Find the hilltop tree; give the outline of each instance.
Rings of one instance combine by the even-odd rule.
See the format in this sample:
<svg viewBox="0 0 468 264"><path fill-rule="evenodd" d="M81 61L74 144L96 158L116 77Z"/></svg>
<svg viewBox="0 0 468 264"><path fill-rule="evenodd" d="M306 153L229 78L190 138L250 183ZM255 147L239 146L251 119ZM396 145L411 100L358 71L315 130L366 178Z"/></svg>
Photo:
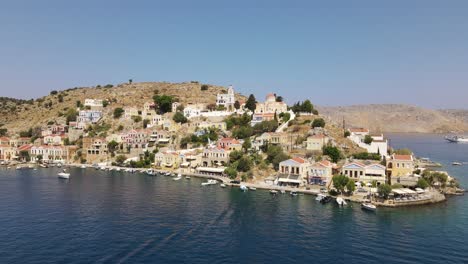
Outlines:
<svg viewBox="0 0 468 264"><path fill-rule="evenodd" d="M325 126L325 122L323 118L316 118L318 119L314 119L312 124L312 128L320 127L324 128Z"/></svg>
<svg viewBox="0 0 468 264"><path fill-rule="evenodd" d="M173 120L178 123L187 123L188 121L188 119L184 116L182 112L176 112L173 117Z"/></svg>
<svg viewBox="0 0 468 264"><path fill-rule="evenodd" d="M302 105L301 109L303 113L304 112L311 113L313 110L313 106L309 99L305 100L303 104Z"/></svg>
<svg viewBox="0 0 468 264"><path fill-rule="evenodd" d="M172 110L172 103L174 102L174 98L172 96L164 95L157 95L153 96L153 98L154 101L160 114L162 114L173 111Z"/></svg>
<svg viewBox="0 0 468 264"><path fill-rule="evenodd" d="M246 100L246 104L245 107L253 112L255 111L256 107L256 103L257 103L254 95L252 94L250 94L247 101Z"/></svg>
<svg viewBox="0 0 468 264"><path fill-rule="evenodd" d="M130 84L134 83L133 82L132 78L131 80L130 78L128 82L130 83L128 84Z"/></svg>
<svg viewBox="0 0 468 264"><path fill-rule="evenodd" d="M332 160L335 163L339 161L341 157L341 153L339 149L337 147L331 146L324 146L323 150L323 154L326 155L328 155Z"/></svg>
<svg viewBox="0 0 468 264"><path fill-rule="evenodd" d="M115 108L113 113L113 117L116 119L120 118L123 114L124 113L124 109L119 107L120 108Z"/></svg>
<svg viewBox="0 0 468 264"><path fill-rule="evenodd" d="M369 145L373 142L373 138L369 135L366 135L364 139L364 143Z"/></svg>

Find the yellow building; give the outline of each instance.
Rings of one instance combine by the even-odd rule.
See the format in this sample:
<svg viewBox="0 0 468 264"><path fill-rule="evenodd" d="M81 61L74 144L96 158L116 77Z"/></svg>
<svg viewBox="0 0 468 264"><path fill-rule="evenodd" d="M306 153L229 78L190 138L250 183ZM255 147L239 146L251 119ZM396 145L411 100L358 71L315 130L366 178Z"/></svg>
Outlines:
<svg viewBox="0 0 468 264"><path fill-rule="evenodd" d="M387 162L387 175L392 178L405 176L412 175L414 170L414 160L412 155L401 155L393 154L389 160Z"/></svg>

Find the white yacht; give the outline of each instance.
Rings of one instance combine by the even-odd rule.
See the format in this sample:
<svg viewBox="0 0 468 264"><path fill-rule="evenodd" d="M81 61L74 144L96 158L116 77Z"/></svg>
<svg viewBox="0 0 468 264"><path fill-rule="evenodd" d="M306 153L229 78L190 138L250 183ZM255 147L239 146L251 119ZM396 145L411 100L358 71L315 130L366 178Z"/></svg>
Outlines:
<svg viewBox="0 0 468 264"><path fill-rule="evenodd" d="M227 185L223 183L219 185L221 186L219 187L225 188L226 186Z"/></svg>
<svg viewBox="0 0 468 264"><path fill-rule="evenodd" d="M459 143L468 143L468 137L464 136L460 136L456 135L454 136L446 136L445 139L450 142Z"/></svg>
<svg viewBox="0 0 468 264"><path fill-rule="evenodd" d="M201 183L202 186L213 185L217 184L217 181L212 179L211 179L206 182Z"/></svg>
<svg viewBox="0 0 468 264"><path fill-rule="evenodd" d="M341 197L337 197L336 200L337 204L341 206L346 205L347 205L346 201Z"/></svg>
<svg viewBox="0 0 468 264"><path fill-rule="evenodd" d="M182 175L180 173L176 176L178 177L173 178L174 181L178 181L178 180L182 179Z"/></svg>
<svg viewBox="0 0 468 264"><path fill-rule="evenodd" d="M249 189L244 185L240 185L240 190L245 192L246 191Z"/></svg>
<svg viewBox="0 0 468 264"><path fill-rule="evenodd" d="M361 206L362 209L372 211L376 211L376 206L370 203L362 203Z"/></svg>
<svg viewBox="0 0 468 264"><path fill-rule="evenodd" d="M59 173L58 174L58 178L65 179L69 179L70 175L70 173L67 173L65 169L61 172Z"/></svg>

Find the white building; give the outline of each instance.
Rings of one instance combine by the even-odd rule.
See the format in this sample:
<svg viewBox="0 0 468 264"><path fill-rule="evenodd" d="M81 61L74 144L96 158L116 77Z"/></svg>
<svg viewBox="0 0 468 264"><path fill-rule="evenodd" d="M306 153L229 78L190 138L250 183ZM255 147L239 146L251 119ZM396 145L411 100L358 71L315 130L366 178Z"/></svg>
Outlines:
<svg viewBox="0 0 468 264"><path fill-rule="evenodd" d="M279 115L280 113L287 112L287 104L283 102L277 102L276 99L276 95L274 94L268 94L264 103L257 103L256 106L255 113L275 113L275 112Z"/></svg>
<svg viewBox="0 0 468 264"><path fill-rule="evenodd" d="M67 162L68 156L68 150L66 147L60 146L32 146L31 151L30 149L31 161L35 162L39 160L38 156L42 156L42 161L46 162L59 163L65 163L66 160Z"/></svg>
<svg viewBox="0 0 468 264"><path fill-rule="evenodd" d="M200 116L202 112L202 110L204 110L203 106L199 105L188 105L188 106L184 108L183 112L185 117L188 118L192 118Z"/></svg>
<svg viewBox="0 0 468 264"><path fill-rule="evenodd" d="M388 141L384 138L383 134L377 135L370 135L369 130L364 128L351 128L347 130L350 132L349 140L350 139L360 147L366 149L368 153L379 153L382 157L387 156L388 146ZM372 140L371 144L365 144L364 140L366 136L371 136Z"/></svg>
<svg viewBox="0 0 468 264"><path fill-rule="evenodd" d="M229 111L234 111L235 95L232 85L230 85L228 89L228 90L227 94L217 94L217 98L216 105L219 106L223 106Z"/></svg>
<svg viewBox="0 0 468 264"><path fill-rule="evenodd" d="M77 128L84 128L89 124L94 124L98 122L102 117L102 111L94 110L80 110L77 119Z"/></svg>
<svg viewBox="0 0 468 264"><path fill-rule="evenodd" d="M84 106L87 106L93 108L98 108L103 107L103 100L99 99L85 99Z"/></svg>

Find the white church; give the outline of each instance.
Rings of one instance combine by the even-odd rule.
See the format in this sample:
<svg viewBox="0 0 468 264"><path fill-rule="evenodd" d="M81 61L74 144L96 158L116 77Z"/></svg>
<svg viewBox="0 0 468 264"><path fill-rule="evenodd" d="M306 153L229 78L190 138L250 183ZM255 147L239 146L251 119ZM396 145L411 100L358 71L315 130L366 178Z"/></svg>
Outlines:
<svg viewBox="0 0 468 264"><path fill-rule="evenodd" d="M230 85L228 89L227 94L217 94L217 98L216 103L217 106L223 106L225 107L227 111L235 111L234 107L235 99L235 94L232 85Z"/></svg>

